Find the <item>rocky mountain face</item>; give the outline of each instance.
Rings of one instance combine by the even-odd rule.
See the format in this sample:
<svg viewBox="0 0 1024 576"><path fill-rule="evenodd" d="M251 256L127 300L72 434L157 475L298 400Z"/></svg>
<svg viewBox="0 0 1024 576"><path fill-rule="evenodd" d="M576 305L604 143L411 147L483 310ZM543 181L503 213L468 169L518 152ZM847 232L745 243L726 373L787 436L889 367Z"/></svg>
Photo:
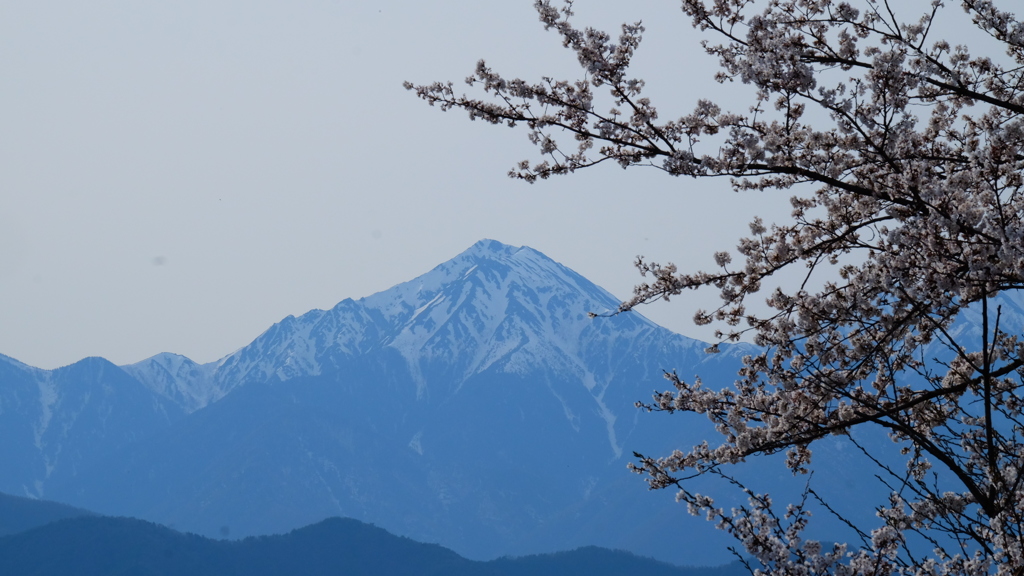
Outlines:
<svg viewBox="0 0 1024 576"><path fill-rule="evenodd" d="M283 532L333 516L351 517L421 541L439 543L473 559L556 551L590 544L623 549L682 565L728 563L728 538L674 504L670 492L648 492L642 480L625 469L634 452L657 455L700 442L709 433L706 422L638 411L633 404L664 388L663 370L730 383L746 347L726 347L717 355L704 354L705 344L667 331L635 313L591 319L587 313L614 310L619 300L533 249L484 241L416 279L377 294L282 320L246 346L214 363L199 365L181 356L166 353L123 368L94 358L54 371L39 370L0 356L0 462L0 491L56 500L110 514L134 516L205 535L230 538ZM851 481L840 445L830 457L841 464L824 479L846 492ZM794 484L778 463L767 462L752 473L760 481Z"/></svg>
<svg viewBox="0 0 1024 576"><path fill-rule="evenodd" d="M180 406L145 387L120 368L101 358L88 358L69 366L49 371L32 368L5 356L0 356L0 435L4 440L0 444L0 491L36 497L43 497L51 486L73 485L79 472L96 460L119 452L184 418L186 413Z"/></svg>

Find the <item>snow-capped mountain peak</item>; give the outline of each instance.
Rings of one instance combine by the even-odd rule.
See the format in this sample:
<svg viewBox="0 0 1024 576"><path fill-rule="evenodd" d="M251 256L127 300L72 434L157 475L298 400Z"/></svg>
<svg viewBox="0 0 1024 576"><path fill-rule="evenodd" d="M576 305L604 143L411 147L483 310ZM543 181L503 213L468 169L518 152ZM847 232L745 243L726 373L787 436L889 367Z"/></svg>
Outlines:
<svg viewBox="0 0 1024 576"><path fill-rule="evenodd" d="M394 331L385 345L395 348L411 363L453 360L468 350L476 351L461 377L485 369L500 359L517 355L550 356L553 349L572 354L583 333L594 324L588 312L605 312L617 306L619 302L611 294L531 248L510 246L485 239L446 263L411 281L361 300L364 305L381 313ZM510 358L514 364L523 358Z"/></svg>
<svg viewBox="0 0 1024 576"><path fill-rule="evenodd" d="M454 285L474 284L479 288L491 291L503 290L513 283L526 286L585 294L599 311L614 309L620 303L614 296L532 248L509 246L493 240L481 240L459 255L414 279L360 300L368 306L380 311L389 322L404 323L422 307L431 303L440 294Z"/></svg>
<svg viewBox="0 0 1024 576"><path fill-rule="evenodd" d="M180 356L163 354L124 368L156 391L191 412L217 400L238 386L257 381L285 381L304 376L314 376L344 364L349 358L375 350L391 349L404 358L419 399L427 392L431 373L449 389L457 389L465 379L486 370L520 375L539 365L577 373L580 353L595 338L631 338L640 331L661 330L638 313L594 321L587 313L613 311L620 302L611 294L532 248L511 246L492 240L482 240L457 256L414 279L359 300L345 299L330 310L315 310L280 321L243 348L213 363L200 366ZM597 397L602 391L597 379L580 371L580 380Z"/></svg>
<svg viewBox="0 0 1024 576"><path fill-rule="evenodd" d="M161 353L134 364L120 367L155 392L174 401L188 411L193 411L221 398L227 392L213 384L212 376L216 365L212 364L199 365L185 356L171 353Z"/></svg>

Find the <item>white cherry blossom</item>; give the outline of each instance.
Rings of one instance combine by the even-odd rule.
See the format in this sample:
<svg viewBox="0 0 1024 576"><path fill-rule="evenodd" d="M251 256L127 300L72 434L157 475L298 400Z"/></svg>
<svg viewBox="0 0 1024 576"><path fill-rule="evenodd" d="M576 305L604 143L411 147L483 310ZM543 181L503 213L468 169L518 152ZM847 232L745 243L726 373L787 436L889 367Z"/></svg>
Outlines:
<svg viewBox="0 0 1024 576"><path fill-rule="evenodd" d="M922 14L907 14L913 4L886 0L682 0L682 9L707 37L703 47L721 63L718 79L754 85L757 96L747 111L727 111L703 99L691 113L669 117L643 95L644 81L631 77L628 66L645 30L640 23L624 25L618 36L573 25L572 2L536 1L539 18L578 56L582 80L507 80L482 61L467 82L480 96L461 95L450 82L408 87L433 106L467 111L471 118L526 129L541 158L517 164L511 175L530 182L611 161L625 167L654 166L673 176L730 177L736 190L791 190L791 220L769 224L756 219L733 253L714 254L717 270L689 272L640 259L636 266L647 279L620 311L703 287L720 291L722 306L696 314L697 324L718 323L723 342L749 337L764 351L746 358L735 383L688 381L669 373L673 389L656 395L646 409L701 414L713 420L721 437L662 457L640 456L633 466L655 488L673 487L692 513L705 516L736 537L754 570L798 575L1024 575L1024 403L1020 392L1024 370L1023 326L1004 326L999 295L1024 288L1024 24L991 1L932 2ZM893 496L878 504L878 525L853 527L857 540L832 546L803 538L811 504L829 507L808 484L803 501L783 506L748 489L748 505L726 511L707 496L688 491L686 479L696 473L728 476L728 467L759 455L783 453L793 473L811 472L816 441L869 426L885 429L906 457L905 470L879 465ZM977 53L954 38L935 38L933 23L939 13L952 13L1001 47L1001 53ZM774 275L788 267L803 270L804 282L761 293ZM954 328L967 312L981 316L981 335L962 335ZM767 297L770 314L748 313L747 299ZM935 470L956 486L937 486Z"/></svg>

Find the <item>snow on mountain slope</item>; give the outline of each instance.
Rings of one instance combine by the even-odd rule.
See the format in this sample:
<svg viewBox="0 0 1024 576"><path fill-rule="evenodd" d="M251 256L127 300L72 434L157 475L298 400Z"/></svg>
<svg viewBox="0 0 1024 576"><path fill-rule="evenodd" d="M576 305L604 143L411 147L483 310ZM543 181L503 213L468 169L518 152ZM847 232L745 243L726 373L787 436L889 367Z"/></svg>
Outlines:
<svg viewBox="0 0 1024 576"><path fill-rule="evenodd" d="M212 381L212 376L215 366L211 364L200 365L183 356L170 353L162 353L135 364L122 366L124 370L146 385L153 391L177 403L187 411L191 412L221 398L227 392L218 388Z"/></svg>
<svg viewBox="0 0 1024 576"><path fill-rule="evenodd" d="M178 407L148 390L123 370L101 358L88 358L71 365L53 370L44 370L31 367L5 356L0 356L0 445L0 491L42 498L53 486L72 485L82 466L166 426L184 415Z"/></svg>
<svg viewBox="0 0 1024 576"><path fill-rule="evenodd" d="M393 348L405 359L417 385L418 398L428 391L423 375L443 365L446 380L458 382L493 366L514 374L540 364L580 371L578 357L585 342L600 330L586 313L614 311L619 302L611 294L531 248L508 246L492 240L483 240L449 261L415 279L360 300L346 300L329 310L314 310L297 317L289 316L260 335L251 344L216 362L200 366L178 355L162 354L124 368L159 393L191 412L218 400L235 387L250 382L285 381L302 376L313 376L336 363L337 357L364 354L373 349ZM618 319L614 338L632 338L640 331L659 328L635 312ZM589 387L597 384L593 375L581 374Z"/></svg>
<svg viewBox="0 0 1024 576"><path fill-rule="evenodd" d="M418 382L417 394L422 397L426 384L420 375L441 368L447 381L457 386L471 376L493 367L503 372L522 373L536 366L572 371L577 369L580 352L588 334L593 335L595 320L588 317L588 312L608 312L618 305L617 299L570 270L532 249L513 247L485 239L462 254L418 278L362 300L363 305L380 312L392 331L384 345L395 349L404 357ZM619 330L653 329L654 325L637 315L617 319ZM622 331L621 337L633 335Z"/></svg>
<svg viewBox="0 0 1024 576"><path fill-rule="evenodd" d="M636 312L609 319L589 319L587 312L609 312L617 308L619 299L532 248L509 246L493 240L482 240L457 256L414 279L368 297L344 300L330 310L313 310L299 316L289 316L266 331L248 345L217 361L201 366L177 355L163 354L123 368L131 374L190 413L220 399L235 388L252 382L285 381L331 370L349 358L389 348L399 353L408 366L418 399L431 393L427 375L434 374L456 389L469 377L489 369L522 374L540 365L566 372L575 372L599 403L607 373L586 368L580 357L596 353L593 346L615 347L609 342L668 339L688 349L686 359L702 363L705 344L665 331ZM1003 326L1024 326L1024 296L1004 294ZM981 334L977 314L969 310L953 330L958 334Z"/></svg>
<svg viewBox="0 0 1024 576"><path fill-rule="evenodd" d="M670 333L636 313L609 318L590 318L588 312L612 312L620 302L611 294L532 248L509 246L493 240L482 240L461 254L414 279L360 300L344 300L330 310L314 310L296 317L289 316L234 353L218 361L201 366L177 355L162 354L124 368L156 392L192 412L219 400L236 388L250 383L291 380L332 371L358 357L395 351L404 361L416 400L437 402L458 394L464 383L487 371L524 377L531 372L558 374L559 385L549 390L551 401L559 403L567 420L577 427L580 410L600 416L612 458L621 458L628 429L617 413L640 398L610 400L605 391L616 375L616 357L633 342L671 341L678 355L689 364L702 361L704 344ZM570 381L585 391L588 407L566 400L576 392L562 388Z"/></svg>

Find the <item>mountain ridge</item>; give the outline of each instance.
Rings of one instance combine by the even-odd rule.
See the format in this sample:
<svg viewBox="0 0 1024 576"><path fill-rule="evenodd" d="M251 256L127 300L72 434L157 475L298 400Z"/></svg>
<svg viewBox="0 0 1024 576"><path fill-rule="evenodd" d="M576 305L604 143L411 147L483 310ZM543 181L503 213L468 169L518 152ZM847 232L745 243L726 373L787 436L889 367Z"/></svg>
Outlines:
<svg viewBox="0 0 1024 576"><path fill-rule="evenodd" d="M14 574L62 575L72 573L85 576L119 573L189 576L244 574L248 576L298 574L391 574L465 576L510 576L556 574L610 575L638 571L658 576L729 576L740 573L737 564L706 569L673 566L626 552L590 547L546 555L505 557L488 562L471 561L440 545L424 543L395 535L379 527L347 518L330 518L281 534L249 538L239 541L212 540L137 519L105 517L53 503L13 497L0 493L0 508L19 530L0 532L0 572Z"/></svg>
<svg viewBox="0 0 1024 576"><path fill-rule="evenodd" d="M212 363L200 364L168 352L120 368L99 360L77 364L81 383L50 386L55 373L3 362L16 385L0 391L0 402L24 408L0 417L0 433L9 427L13 441L0 451L17 452L19 465L0 473L0 490L59 500L107 514L134 516L206 535L241 537L285 531L334 515L349 516L416 539L435 538L469 558L481 559L595 545L626 549L678 563L715 563L726 540L720 535L702 533L682 548L669 548L670 534L696 522L671 511L671 494L646 494L641 480L625 470L626 459L635 449L651 455L703 440L707 425L678 427L662 417L641 417L633 405L664 386L662 370L732 379L745 345L725 346L721 354L705 355L705 344L668 331L636 313L591 319L587 313L612 310L619 302L606 291L533 249L482 240L456 257L407 282L358 300L344 299L331 308L283 318L245 346ZM41 427L93 439L89 445L60 436L35 444L33 433ZM75 385L88 393L78 405L60 400ZM124 424L104 429L101 414ZM664 534L650 534L649 519L655 519ZM127 390L115 399L106 390Z"/></svg>
<svg viewBox="0 0 1024 576"><path fill-rule="evenodd" d="M121 367L152 389L191 412L219 399L246 381L277 379L283 381L299 376L318 375L325 366L320 358L334 349L347 353L365 353L376 347L394 347L406 359L417 382L417 395L424 394L424 384L419 377L419 365L442 353L456 354L465 341L477 343L501 330L505 337L477 355L457 378L484 369L510 352L564 362L577 351L561 349L563 345L578 341L581 332L594 324L587 312L612 312L620 302L608 292L532 248L508 246L493 240L481 240L454 258L409 281L358 300L347 298L328 310L315 309L297 316L289 315L260 334L251 343L213 362L199 364L174 353L164 353ZM475 323L449 324L454 312L475 291L496 295L475 311ZM664 337L681 337L661 328L638 313L631 313L616 327L664 331ZM575 300L575 317L535 318L550 312L559 299ZM500 322L504 319L533 317L534 328ZM524 294L523 285L545 285L547 289ZM536 334L537 326L553 328L560 333ZM705 343L687 338L700 351ZM508 305L520 307L515 314L507 314ZM556 350L536 345L538 339Z"/></svg>

